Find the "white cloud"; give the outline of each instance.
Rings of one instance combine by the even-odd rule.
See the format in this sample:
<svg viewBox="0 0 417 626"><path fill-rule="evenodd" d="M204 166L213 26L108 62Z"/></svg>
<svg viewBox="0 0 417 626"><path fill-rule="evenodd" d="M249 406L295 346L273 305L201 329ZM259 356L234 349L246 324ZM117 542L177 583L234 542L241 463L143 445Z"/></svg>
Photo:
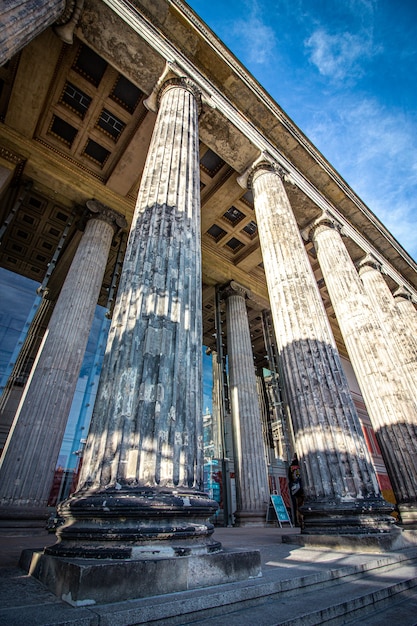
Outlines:
<svg viewBox="0 0 417 626"><path fill-rule="evenodd" d="M310 53L310 62L314 64L322 75L336 81L354 77L359 78L364 75L363 61L371 57L379 52L379 48L374 46L370 32L363 30L361 32L353 34L348 32L333 34L328 33L324 28L320 27L305 41L305 45Z"/></svg>
<svg viewBox="0 0 417 626"><path fill-rule="evenodd" d="M384 225L413 257L417 259L417 156L417 129L415 121L412 116L385 109L376 100L370 99L357 100L352 96L346 95L331 100L326 114L316 118L307 131L309 137Z"/></svg>
<svg viewBox="0 0 417 626"><path fill-rule="evenodd" d="M238 47L238 55L245 65L263 65L267 63L272 62L276 53L276 35L273 28L263 21L262 11L259 5L255 0L250 3L245 3L247 6L245 19L240 19L233 22L232 31L233 37L240 40ZM236 53L237 47L233 46Z"/></svg>

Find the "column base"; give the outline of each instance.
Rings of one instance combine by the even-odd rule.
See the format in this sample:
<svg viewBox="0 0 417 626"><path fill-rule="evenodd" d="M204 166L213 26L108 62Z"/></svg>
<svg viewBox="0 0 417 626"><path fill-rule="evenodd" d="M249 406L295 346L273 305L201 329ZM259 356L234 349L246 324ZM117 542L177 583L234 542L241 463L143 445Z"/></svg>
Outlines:
<svg viewBox="0 0 417 626"><path fill-rule="evenodd" d="M32 534L43 532L46 530L48 518L50 517L52 509L43 506L7 505L2 504L0 507L0 533L5 534L11 532L15 534L23 533L26 534L29 529Z"/></svg>
<svg viewBox="0 0 417 626"><path fill-rule="evenodd" d="M313 534L305 535L303 532L299 535L282 535L282 543L296 545L301 547L316 548L321 549L326 548L337 551L348 552L372 553L387 552L417 546L417 537L405 532L403 533L401 528L394 525L389 532L380 534L373 533L337 534Z"/></svg>
<svg viewBox="0 0 417 626"><path fill-rule="evenodd" d="M237 511L234 513L235 521L235 526L240 527L251 526L255 526L262 527L266 526L266 511Z"/></svg>
<svg viewBox="0 0 417 626"><path fill-rule="evenodd" d="M417 503L409 503L407 504L399 504L398 509L400 514L401 522L401 526L407 529L417 529Z"/></svg>
<svg viewBox="0 0 417 626"><path fill-rule="evenodd" d="M299 510L303 518L303 535L366 535L386 533L390 534L395 521L391 514L394 510L393 505L380 498L339 501L306 501Z"/></svg>
<svg viewBox="0 0 417 626"><path fill-rule="evenodd" d="M87 559L63 559L40 552L32 552L27 550L22 553L20 566L41 582L59 598L73 606L85 606L97 604L105 604L177 592L257 578L262 576L260 552L256 550L243 551L237 550L189 557L129 560L119 561Z"/></svg>
<svg viewBox="0 0 417 626"><path fill-rule="evenodd" d="M76 493L58 507L58 514L65 522L57 530L58 543L46 549L45 553L56 556L73 558L114 559L130 559L163 558L207 554L221 551L221 544L213 539L214 526L207 520L216 512L218 505L204 493L185 488L132 487L125 486L118 488L112 487L99 490L82 490Z"/></svg>

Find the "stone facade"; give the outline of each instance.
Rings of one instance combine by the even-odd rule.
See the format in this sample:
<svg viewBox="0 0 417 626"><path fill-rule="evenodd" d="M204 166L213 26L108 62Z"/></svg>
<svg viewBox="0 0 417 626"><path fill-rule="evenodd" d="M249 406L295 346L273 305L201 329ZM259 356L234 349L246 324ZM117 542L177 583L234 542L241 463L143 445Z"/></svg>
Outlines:
<svg viewBox="0 0 417 626"><path fill-rule="evenodd" d="M230 422L236 489L236 523L264 524L271 487L271 461L259 405L256 371L274 369L290 426L286 435L300 458L304 496L304 534L392 534L392 505L384 502L340 357L351 362L385 462L403 525L417 525L417 472L414 447L417 413L415 402L415 345L417 266L305 137L194 14L179 0L136 1L134 9L120 0L71 2L65 18L61 4L40 3L39 21L26 36L16 37L12 27L18 25L12 7L5 17L2 76L9 87L0 103L4 124L0 130L0 175L4 245L0 263L5 269L35 280L47 273L54 252L60 250L64 222L71 211L92 213L81 238L71 227L49 284L57 303L1 457L0 519L13 523L41 519L47 511L47 499L95 305L108 303L112 322L77 492L59 507L65 522L51 555L123 558L211 554L219 551L211 522L217 506L203 491L202 346L228 354L228 391L216 389L223 425ZM121 272L115 271L121 248L115 231L126 224L130 232ZM30 194L16 208L16 192L31 184ZM365 263L358 272L357 263L370 256L383 275ZM262 322L267 311L273 327L267 338ZM226 468L226 434L220 436ZM279 419L279 410L270 406L271 421ZM264 355L276 353L275 365ZM117 285L117 299L108 298Z"/></svg>

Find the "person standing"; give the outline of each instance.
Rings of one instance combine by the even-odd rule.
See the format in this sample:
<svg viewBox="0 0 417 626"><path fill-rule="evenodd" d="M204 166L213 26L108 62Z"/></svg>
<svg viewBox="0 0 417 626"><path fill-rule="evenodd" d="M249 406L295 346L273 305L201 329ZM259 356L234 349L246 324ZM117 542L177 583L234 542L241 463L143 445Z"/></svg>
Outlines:
<svg viewBox="0 0 417 626"><path fill-rule="evenodd" d="M296 453L294 453L293 458L289 467L288 474L289 485L293 508L294 514L294 524L299 527L303 528L303 517L300 511L300 509L304 501L304 493L302 485L299 461Z"/></svg>

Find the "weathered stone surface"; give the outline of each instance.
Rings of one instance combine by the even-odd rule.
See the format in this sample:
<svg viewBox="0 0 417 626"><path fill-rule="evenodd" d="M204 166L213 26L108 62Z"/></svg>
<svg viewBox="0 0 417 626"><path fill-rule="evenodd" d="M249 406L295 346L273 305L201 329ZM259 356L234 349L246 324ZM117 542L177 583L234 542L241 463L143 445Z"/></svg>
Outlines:
<svg viewBox="0 0 417 626"><path fill-rule="evenodd" d="M48 326L43 345L27 391L16 415L5 449L0 470L0 497L1 509L8 518L13 510L18 518L25 509L33 513L39 507L41 514L47 514L46 506L53 479L56 464L88 338L111 244L118 215L105 207L99 213L95 202L94 216L88 222Z"/></svg>
<svg viewBox="0 0 417 626"><path fill-rule="evenodd" d="M244 288L232 281L225 291L228 359L229 371L229 389L233 428L234 454L237 510L235 514L237 526L265 524L269 496L269 490L260 412L250 333L245 300L249 293Z"/></svg>
<svg viewBox="0 0 417 626"><path fill-rule="evenodd" d="M417 340L417 311L413 302L410 292L403 288L399 288L393 294L398 312L403 322L403 327L406 329L409 340L414 346Z"/></svg>
<svg viewBox="0 0 417 626"><path fill-rule="evenodd" d="M402 374L398 361L392 353L354 265L344 245L340 234L331 221L325 217L313 228L311 236L315 245L319 262L349 355L350 359L363 395L372 424L376 434L399 506L406 505L415 511L417 502L417 467L416 463L417 417L413 399L402 379Z"/></svg>
<svg viewBox="0 0 417 626"><path fill-rule="evenodd" d="M83 559L61 559L42 553L34 553L29 566L29 572L43 583L58 597L74 606L87 606L97 604L103 604L195 589L261 577L261 565L260 552L256 550L239 551L235 550L216 554L209 554L193 557L114 561L108 560L102 561Z"/></svg>
<svg viewBox="0 0 417 626"><path fill-rule="evenodd" d="M65 0L30 0L25 2L25 7L22 11L21 3L11 2L6 3L2 8L2 29L0 35L0 66L5 64L9 60L22 48L50 25L54 23L64 10L66 4Z"/></svg>
<svg viewBox="0 0 417 626"><path fill-rule="evenodd" d="M250 180L254 195L257 220L276 338L282 363L294 432L296 449L301 462L305 496L304 512L306 533L328 533L330 527L335 533L389 532L393 520L387 515L393 508L383 501L365 443L361 427L329 326L314 276L280 175L271 164L262 161L252 172Z"/></svg>
<svg viewBox="0 0 417 626"><path fill-rule="evenodd" d="M134 554L199 554L221 549L211 538L213 527L208 521L218 504L199 491L203 484L202 387L201 363L202 345L200 215L198 148L198 94L189 80L170 79L162 86L159 111L146 163L128 244L81 475L79 491L59 508L66 522L59 530L60 542L51 549L51 553L103 557L109 554L118 558L129 558Z"/></svg>
<svg viewBox="0 0 417 626"><path fill-rule="evenodd" d="M390 357L393 362L397 362L397 369L402 372L402 382L409 387L411 395L417 400L417 336L411 336L395 302L394 298L382 274L380 265L371 255L367 255L359 264L359 273L365 289L385 336L386 341L389 346ZM416 425L417 423L417 404L416 406Z"/></svg>

